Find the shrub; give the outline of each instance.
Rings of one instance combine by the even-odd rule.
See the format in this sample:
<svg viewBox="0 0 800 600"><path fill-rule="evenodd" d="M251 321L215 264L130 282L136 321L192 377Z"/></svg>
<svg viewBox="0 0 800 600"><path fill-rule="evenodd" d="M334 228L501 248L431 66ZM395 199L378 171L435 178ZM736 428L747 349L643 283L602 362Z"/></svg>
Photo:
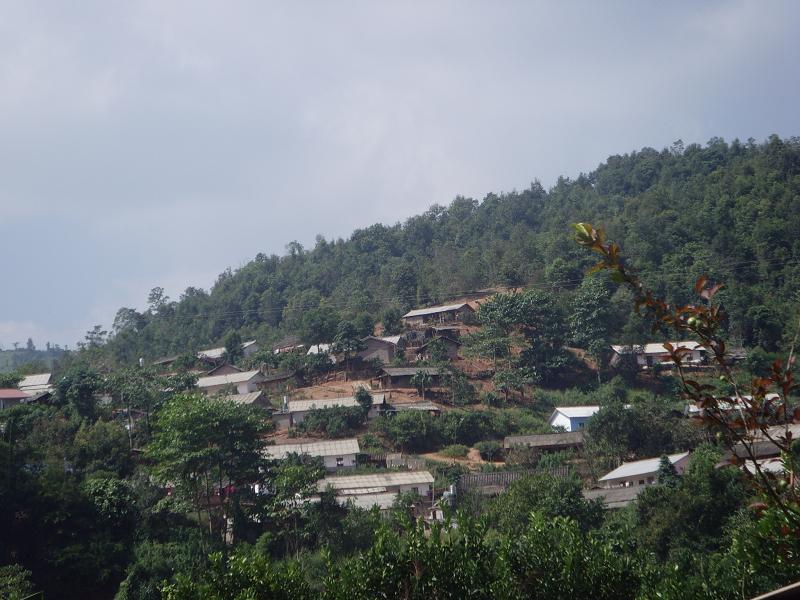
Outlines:
<svg viewBox="0 0 800 600"><path fill-rule="evenodd" d="M452 444L442 449L439 453L444 456L452 458L461 458L466 457L469 451L468 447L462 444Z"/></svg>

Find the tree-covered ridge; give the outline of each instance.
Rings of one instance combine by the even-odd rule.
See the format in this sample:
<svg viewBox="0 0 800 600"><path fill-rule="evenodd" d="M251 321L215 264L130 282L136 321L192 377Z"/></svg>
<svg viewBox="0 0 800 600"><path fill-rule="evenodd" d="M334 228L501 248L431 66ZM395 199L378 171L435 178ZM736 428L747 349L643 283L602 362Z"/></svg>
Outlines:
<svg viewBox="0 0 800 600"><path fill-rule="evenodd" d="M310 342L331 341L341 319L368 324L378 316L393 316L413 306L444 301L490 285L535 285L566 293L579 284L590 259L569 240L568 224L575 221L603 222L610 236L619 241L655 291L679 302L703 272L728 283L720 297L731 316L727 328L732 339L747 346L759 344L773 351L783 336L783 323L800 283L800 242L796 235L800 225L800 139L772 137L764 143L711 140L705 146L676 144L660 151L650 148L609 158L594 171L572 179L561 178L548 192L536 181L525 191L489 195L481 201L458 197L447 207L435 205L423 214L391 226L378 224L354 232L348 240L318 238L313 250L292 241L285 256L260 254L241 269L224 271L209 292L189 286L177 301L171 301L156 288L144 313L123 307L115 318L109 350L122 362L184 351L220 341L231 331L269 341L291 332Z"/></svg>

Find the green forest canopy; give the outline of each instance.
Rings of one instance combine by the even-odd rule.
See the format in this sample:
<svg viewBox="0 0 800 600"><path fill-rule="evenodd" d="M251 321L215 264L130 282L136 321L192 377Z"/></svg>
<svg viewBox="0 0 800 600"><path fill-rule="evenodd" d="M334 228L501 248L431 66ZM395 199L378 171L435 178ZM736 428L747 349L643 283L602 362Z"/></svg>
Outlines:
<svg viewBox="0 0 800 600"><path fill-rule="evenodd" d="M107 345L115 360L129 365L140 356L154 357L183 352L218 342L232 331L269 342L293 332L310 342L330 341L341 318L370 323L372 315L399 314L411 307L444 301L490 285L534 285L567 294L579 284L592 260L571 241L569 223L581 220L604 225L610 237L618 241L655 291L675 301L688 301L694 280L703 273L728 284L720 297L729 314L728 334L736 343L773 350L779 347L800 283L800 137L782 139L774 135L763 143L711 139L706 145L676 143L660 151L650 148L610 157L594 171L574 179L560 178L548 192L536 181L524 191L488 195L481 201L458 196L448 207L435 205L423 214L391 226L379 224L355 231L349 239L327 240L319 236L313 250L291 241L284 256L260 254L240 269L223 271L209 292L191 286L174 302L156 287L150 295L148 310L119 309Z"/></svg>

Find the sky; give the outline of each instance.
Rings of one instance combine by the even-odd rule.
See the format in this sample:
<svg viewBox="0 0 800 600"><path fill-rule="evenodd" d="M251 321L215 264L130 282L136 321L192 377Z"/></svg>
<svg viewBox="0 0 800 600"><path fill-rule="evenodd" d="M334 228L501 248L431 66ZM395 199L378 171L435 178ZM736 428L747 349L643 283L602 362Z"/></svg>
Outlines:
<svg viewBox="0 0 800 600"><path fill-rule="evenodd" d="M30 338L41 348L47 341L72 347L95 323L109 328L119 307L144 308L149 290L160 285L175 299L187 286L209 288L223 269L240 267L260 252L282 254L293 239L310 248L318 234L330 240L377 222L392 224L461 195L482 199L487 193L526 189L535 178L550 187L560 175L571 177L593 170L610 155L722 137L726 140L800 135L800 3L791 1L649 2L483 2L455 1L386 2L90 1L71 3L0 0L0 238L4 244L4 291L0 295L0 346L7 349Z"/></svg>

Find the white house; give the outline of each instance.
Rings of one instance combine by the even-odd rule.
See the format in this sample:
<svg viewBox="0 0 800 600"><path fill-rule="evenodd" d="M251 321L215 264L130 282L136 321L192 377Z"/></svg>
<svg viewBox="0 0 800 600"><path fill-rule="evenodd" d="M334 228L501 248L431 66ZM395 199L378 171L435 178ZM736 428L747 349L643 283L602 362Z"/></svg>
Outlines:
<svg viewBox="0 0 800 600"><path fill-rule="evenodd" d="M200 350L197 354L198 359L212 362L221 361L225 353L225 346L203 350ZM259 347L255 340L251 340L242 343L242 348L243 356L246 358L258 351Z"/></svg>
<svg viewBox="0 0 800 600"><path fill-rule="evenodd" d="M335 440L305 443L287 444L268 446L265 450L265 455L272 460L282 460L291 454L305 454L309 456L322 458L325 468L331 470L356 467L356 457L360 450L357 439L345 439L343 440Z"/></svg>
<svg viewBox="0 0 800 600"><path fill-rule="evenodd" d="M211 395L231 385L235 386L238 394L247 394L253 392L258 391L258 385L266 380L265 376L258 370L251 370L253 371L239 372L198 378L197 387L206 393Z"/></svg>
<svg viewBox="0 0 800 600"><path fill-rule="evenodd" d="M32 396L36 396L42 393L48 392L52 392L54 388L51 382L52 373L43 373L41 374L34 374L25 376L20 382L17 387L21 390L26 392Z"/></svg>
<svg viewBox="0 0 800 600"><path fill-rule="evenodd" d="M301 423L310 410L318 410L339 407L359 407L360 405L354 396L337 398L308 400L295 400L287 402L288 411L291 416L291 424ZM375 418L378 414L381 408L385 403L385 394L372 394L372 407L368 413L368 418Z"/></svg>
<svg viewBox="0 0 800 600"><path fill-rule="evenodd" d="M317 483L317 489L321 492L329 488L333 489L338 496L362 496L371 494L392 493L396 494L412 492L422 496L428 496L432 495L433 476L427 471L406 471L404 472L392 472L344 476L332 476L324 478Z"/></svg>
<svg viewBox="0 0 800 600"><path fill-rule="evenodd" d="M588 405L586 406L569 406L557 407L556 406L547 423L552 427L562 427L568 432L577 431L583 429L586 423L593 415L599 411L601 407L597 405Z"/></svg>
<svg viewBox="0 0 800 600"><path fill-rule="evenodd" d="M598 480L605 488L624 487L639 485L648 485L656 483L661 457L625 463L605 475ZM683 474L689 459L690 452L676 454L667 456L679 475Z"/></svg>
<svg viewBox="0 0 800 600"><path fill-rule="evenodd" d="M631 355L635 356L638 368L646 370L658 365L670 366L674 364L670 357L669 351L664 347L664 343L648 343L641 345L612 345L613 355L610 362L611 366L619 364L623 356ZM682 363L686 365L699 365L705 363L706 349L700 346L699 342L691 341L673 341L669 343L675 348L683 348L689 350L682 356Z"/></svg>

